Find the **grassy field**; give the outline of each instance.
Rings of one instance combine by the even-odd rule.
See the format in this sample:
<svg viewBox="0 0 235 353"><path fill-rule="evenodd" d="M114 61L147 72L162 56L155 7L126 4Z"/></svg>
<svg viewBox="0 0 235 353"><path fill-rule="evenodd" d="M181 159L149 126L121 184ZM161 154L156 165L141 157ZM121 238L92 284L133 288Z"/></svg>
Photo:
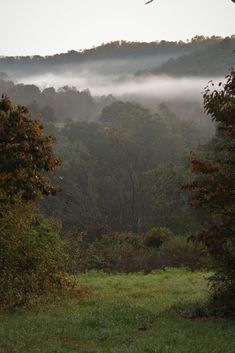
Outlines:
<svg viewBox="0 0 235 353"><path fill-rule="evenodd" d="M141 274L119 275L109 275L92 272L78 278L80 285L90 289L90 294L79 298L58 298L30 309L19 310L13 313L0 313L0 353L104 353L108 352L113 353L235 353L235 322L210 318L191 317L192 310L205 304L208 297L206 279L206 273L191 273L184 270L167 270L167 271L146 275Z"/></svg>

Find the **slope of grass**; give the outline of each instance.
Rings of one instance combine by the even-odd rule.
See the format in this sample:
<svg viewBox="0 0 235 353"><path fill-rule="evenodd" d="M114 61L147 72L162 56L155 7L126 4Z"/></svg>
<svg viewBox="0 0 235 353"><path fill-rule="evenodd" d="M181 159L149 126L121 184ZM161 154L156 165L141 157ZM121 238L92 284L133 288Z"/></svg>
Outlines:
<svg viewBox="0 0 235 353"><path fill-rule="evenodd" d="M53 301L38 305L32 309L22 310L12 313L0 313L0 353L105 353L231 353L235 353L235 323L230 321L212 319L192 318L189 314L192 308L206 303L208 295L205 273L191 273L184 270L167 270L167 271L146 275L141 274L119 275L110 275L93 272L80 276L78 280L81 286L90 288L90 294L79 298L57 298Z"/></svg>

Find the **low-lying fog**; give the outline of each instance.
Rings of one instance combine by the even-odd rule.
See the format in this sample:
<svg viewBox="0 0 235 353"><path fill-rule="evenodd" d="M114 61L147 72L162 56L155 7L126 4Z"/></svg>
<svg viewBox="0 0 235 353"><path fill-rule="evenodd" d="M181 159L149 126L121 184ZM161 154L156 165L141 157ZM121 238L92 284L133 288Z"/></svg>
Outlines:
<svg viewBox="0 0 235 353"><path fill-rule="evenodd" d="M178 78L166 76L147 76L137 77L130 75L119 78L117 77L106 77L82 72L78 78L71 75L64 75L46 74L39 76L34 76L21 78L21 83L30 84L34 84L38 86L42 89L53 86L58 89L65 86L76 87L79 91L87 89L90 91L93 96L99 96L111 94L116 97L129 96L141 96L166 100L182 98L186 99L201 100L201 94L211 78L207 78L203 77L199 78L191 77L186 77ZM220 80L216 77L215 82L216 83Z"/></svg>

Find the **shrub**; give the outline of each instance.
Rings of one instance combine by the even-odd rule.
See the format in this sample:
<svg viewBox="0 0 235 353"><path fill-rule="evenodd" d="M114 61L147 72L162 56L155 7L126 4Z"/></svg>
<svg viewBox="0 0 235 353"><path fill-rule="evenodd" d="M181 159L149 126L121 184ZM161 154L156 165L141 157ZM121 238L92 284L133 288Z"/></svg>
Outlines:
<svg viewBox="0 0 235 353"><path fill-rule="evenodd" d="M104 235L99 239L90 244L86 244L85 239L80 236L71 238L66 248L68 253L68 267L71 273L83 272L92 269L101 270L107 272L143 272L148 273L154 270L161 269L168 267L186 267L192 270L201 269L210 266L208 258L204 255L201 249L192 243L189 243L185 237L175 236L169 231L164 229L161 233L167 235L163 244L159 247L153 246L154 242L147 243L147 247L146 242L147 236L142 236L131 233L115 233Z"/></svg>
<svg viewBox="0 0 235 353"><path fill-rule="evenodd" d="M67 255L66 257L65 266L65 271L70 274L77 274L80 272L84 272L85 269L84 264L83 254L84 254L87 244L86 243L85 234L83 233L71 233L66 235L65 246L65 251Z"/></svg>
<svg viewBox="0 0 235 353"><path fill-rule="evenodd" d="M1 204L0 209L0 303L2 307L12 307L26 303L33 294L38 295L55 286L59 286L61 277L59 273L60 268L63 258L63 245L59 236L59 228L56 222L41 217L31 203L24 204L20 201L17 201L12 204Z"/></svg>
<svg viewBox="0 0 235 353"><path fill-rule="evenodd" d="M148 251L144 246L142 237L136 235L131 233L114 233L105 235L100 239L90 244L85 253L84 264L87 269L93 269L102 270L108 272L137 272L143 270L143 261Z"/></svg>
<svg viewBox="0 0 235 353"><path fill-rule="evenodd" d="M158 228L154 227L146 234L144 240L144 244L148 247L158 248L172 237L173 237L173 233L167 228Z"/></svg>
<svg viewBox="0 0 235 353"><path fill-rule="evenodd" d="M198 246L189 241L188 241L187 237L179 236L173 236L167 241L163 244L159 251L159 257L161 260L164 267L179 267L183 266L191 270L196 270L205 268L209 268L211 266L209 258L205 253L200 246Z"/></svg>

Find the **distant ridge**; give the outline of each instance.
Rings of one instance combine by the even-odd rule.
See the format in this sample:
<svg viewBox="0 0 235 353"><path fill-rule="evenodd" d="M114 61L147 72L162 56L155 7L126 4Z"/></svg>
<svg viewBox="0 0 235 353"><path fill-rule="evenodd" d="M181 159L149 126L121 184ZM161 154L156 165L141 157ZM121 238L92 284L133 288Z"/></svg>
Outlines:
<svg viewBox="0 0 235 353"><path fill-rule="evenodd" d="M158 67L163 64L162 68L167 72L167 67L170 66L169 61L164 68L164 63L171 59L175 60L185 55L192 55L197 52L209 49L213 45L217 45L227 39L215 36L211 37L195 36L191 41L185 42L181 41L177 42L161 41L152 42L148 43L144 42L137 42L117 41L104 44L100 46L85 50L79 51L72 50L65 53L48 56L42 56L36 55L32 56L0 57L0 72L6 73L12 79L21 77L27 75L43 74L48 72L57 74L61 70L79 70L80 66L92 63L92 69L97 73L101 72L106 74L113 73L119 75L129 73L132 68L133 72L144 70L149 70L149 72L156 72L151 70ZM113 62L116 61L121 61L121 65L117 65L101 67L100 63L105 61Z"/></svg>
<svg viewBox="0 0 235 353"><path fill-rule="evenodd" d="M179 77L186 76L224 76L230 69L235 67L235 36L231 36L212 44L206 48L190 53L174 59L170 59L159 67L151 70L147 70L142 72L138 72L136 76L147 75L154 75L165 74L171 76L175 76Z"/></svg>

